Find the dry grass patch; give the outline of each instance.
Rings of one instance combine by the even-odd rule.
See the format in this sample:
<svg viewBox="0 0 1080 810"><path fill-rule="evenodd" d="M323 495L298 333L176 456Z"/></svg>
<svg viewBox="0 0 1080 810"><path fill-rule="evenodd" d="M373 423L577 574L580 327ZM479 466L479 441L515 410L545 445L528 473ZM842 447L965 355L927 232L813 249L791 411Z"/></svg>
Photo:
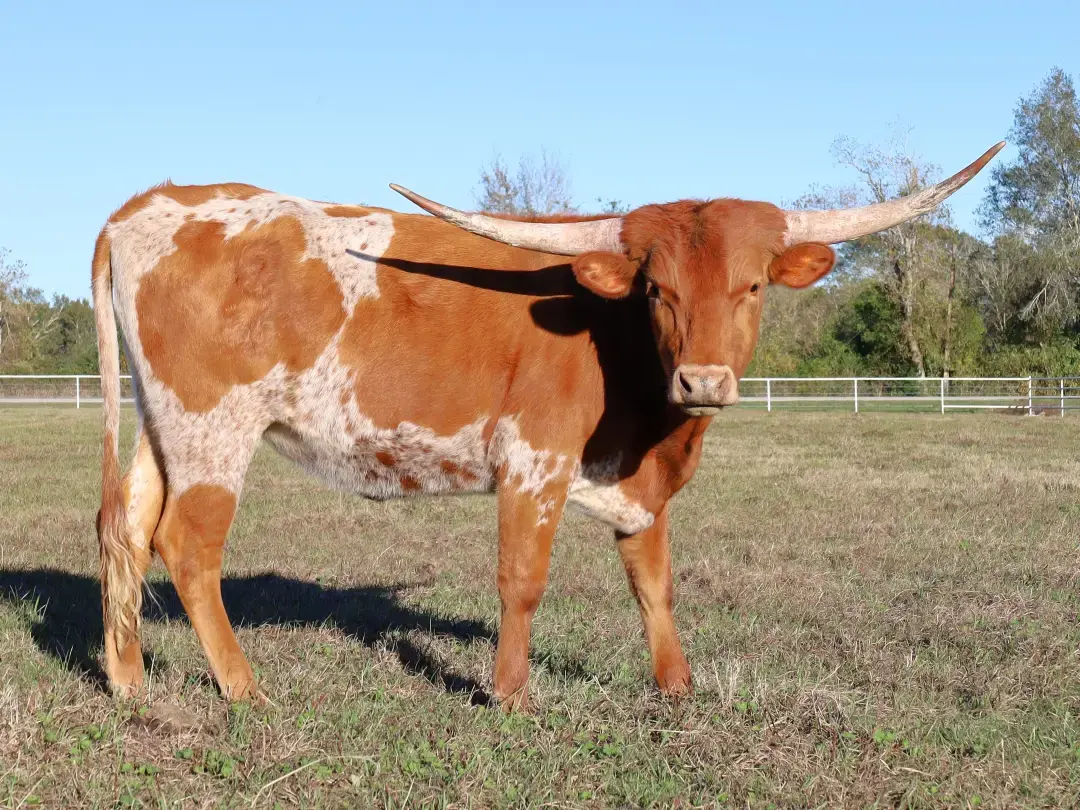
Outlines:
<svg viewBox="0 0 1080 810"><path fill-rule="evenodd" d="M1080 430L1073 420L956 415L731 412L711 429L701 470L672 513L678 618L695 677L695 696L675 706L655 695L638 618L608 532L574 516L561 527L547 596L537 618L533 645L535 713L508 717L485 707L499 604L494 589L495 520L493 499L475 497L376 504L327 491L267 451L257 457L230 541L224 597L242 643L273 701L268 706L228 705L217 696L201 651L159 564L153 569L144 638L151 683L146 700L115 701L100 688L100 624L93 529L100 448L96 410L0 409L0 806L472 807L579 806L825 806L878 807L1076 806L1080 798L1080 688L1077 523L1080 516Z"/></svg>

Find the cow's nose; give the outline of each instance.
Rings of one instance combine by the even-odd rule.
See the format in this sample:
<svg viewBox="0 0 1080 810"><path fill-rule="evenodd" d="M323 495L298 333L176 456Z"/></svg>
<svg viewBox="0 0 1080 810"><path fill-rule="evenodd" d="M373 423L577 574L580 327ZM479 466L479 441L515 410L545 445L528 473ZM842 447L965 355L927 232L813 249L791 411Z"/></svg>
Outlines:
<svg viewBox="0 0 1080 810"><path fill-rule="evenodd" d="M736 404L738 400L738 385L733 371L727 365L706 365L682 364L675 370L671 384L670 400L692 415L707 415L715 413L722 407Z"/></svg>
<svg viewBox="0 0 1080 810"><path fill-rule="evenodd" d="M690 398L694 396L696 392L703 388L703 380L698 376L694 374L687 368L683 367L678 367L675 372L676 380L680 388L683 397Z"/></svg>

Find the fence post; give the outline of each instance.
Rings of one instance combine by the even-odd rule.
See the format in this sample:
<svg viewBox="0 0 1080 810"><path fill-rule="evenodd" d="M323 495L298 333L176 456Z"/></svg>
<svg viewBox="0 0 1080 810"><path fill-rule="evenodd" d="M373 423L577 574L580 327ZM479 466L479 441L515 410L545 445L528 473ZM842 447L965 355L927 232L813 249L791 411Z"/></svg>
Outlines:
<svg viewBox="0 0 1080 810"><path fill-rule="evenodd" d="M766 382L766 392L767 412L771 412L771 378L767 378L765 382Z"/></svg>
<svg viewBox="0 0 1080 810"><path fill-rule="evenodd" d="M1028 393L1027 392L1028 408L1028 415L1030 416L1034 415L1033 409L1032 396L1032 378L1030 375L1027 379Z"/></svg>
<svg viewBox="0 0 1080 810"><path fill-rule="evenodd" d="M858 414L859 410L858 389L858 379L857 376L854 380L854 413Z"/></svg>
<svg viewBox="0 0 1080 810"><path fill-rule="evenodd" d="M81 408L81 388L80 383L81 379L78 375L75 377L76 397L76 408L79 409Z"/></svg>
<svg viewBox="0 0 1080 810"><path fill-rule="evenodd" d="M945 397L945 379L946 378L942 377L940 383L940 403L941 413L944 414L946 410Z"/></svg>
<svg viewBox="0 0 1080 810"><path fill-rule="evenodd" d="M1064 418L1065 412L1065 406L1064 383L1064 378L1059 378L1060 392L1060 416Z"/></svg>

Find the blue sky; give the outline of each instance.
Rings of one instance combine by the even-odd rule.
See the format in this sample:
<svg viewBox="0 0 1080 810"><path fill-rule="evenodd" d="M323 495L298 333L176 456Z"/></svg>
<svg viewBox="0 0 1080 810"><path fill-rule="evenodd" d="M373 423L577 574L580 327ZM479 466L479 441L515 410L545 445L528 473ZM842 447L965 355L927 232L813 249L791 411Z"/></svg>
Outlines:
<svg viewBox="0 0 1080 810"><path fill-rule="evenodd" d="M990 2L676 2L410 3L404 2L230 3L190 1L180 4L11 2L0 13L0 244L26 263L33 283L47 291L87 296L92 242L108 214L134 193L167 177L185 184L236 180L311 198L413 209L386 187L394 181L453 205L471 207L479 168L497 150L510 159L545 148L559 154L570 170L576 200L585 207L598 196L639 204L689 197L735 196L784 203L816 184L844 184L851 177L830 158L829 145L841 133L866 141L883 141L893 120L903 121L915 152L951 173L1007 134L1016 104L1056 65L1080 79L1080 3L1045 0L1037 4ZM973 230L985 176L953 198L956 223Z"/></svg>

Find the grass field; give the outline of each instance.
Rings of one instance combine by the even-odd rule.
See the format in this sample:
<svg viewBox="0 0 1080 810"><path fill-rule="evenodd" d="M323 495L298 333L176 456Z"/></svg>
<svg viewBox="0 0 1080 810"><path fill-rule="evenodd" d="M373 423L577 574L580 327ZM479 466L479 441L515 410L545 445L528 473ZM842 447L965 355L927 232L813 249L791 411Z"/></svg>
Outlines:
<svg viewBox="0 0 1080 810"><path fill-rule="evenodd" d="M677 617L695 677L695 695L675 706L656 695L635 606L608 532L573 515L564 521L533 639L533 713L508 715L486 706L497 614L494 501L481 497L373 503L327 491L266 450L253 466L226 560L225 602L272 703L228 706L216 693L205 659L158 562L150 575L158 606L149 605L143 635L150 677L148 695L137 703L114 700L102 690L95 534L100 444L97 410L0 408L0 805L66 807L365 807L849 806L914 807L1077 806L1080 802L1080 649L1077 528L1080 524L1080 425L1073 420L997 416L730 412L711 429L702 468L673 506Z"/></svg>

